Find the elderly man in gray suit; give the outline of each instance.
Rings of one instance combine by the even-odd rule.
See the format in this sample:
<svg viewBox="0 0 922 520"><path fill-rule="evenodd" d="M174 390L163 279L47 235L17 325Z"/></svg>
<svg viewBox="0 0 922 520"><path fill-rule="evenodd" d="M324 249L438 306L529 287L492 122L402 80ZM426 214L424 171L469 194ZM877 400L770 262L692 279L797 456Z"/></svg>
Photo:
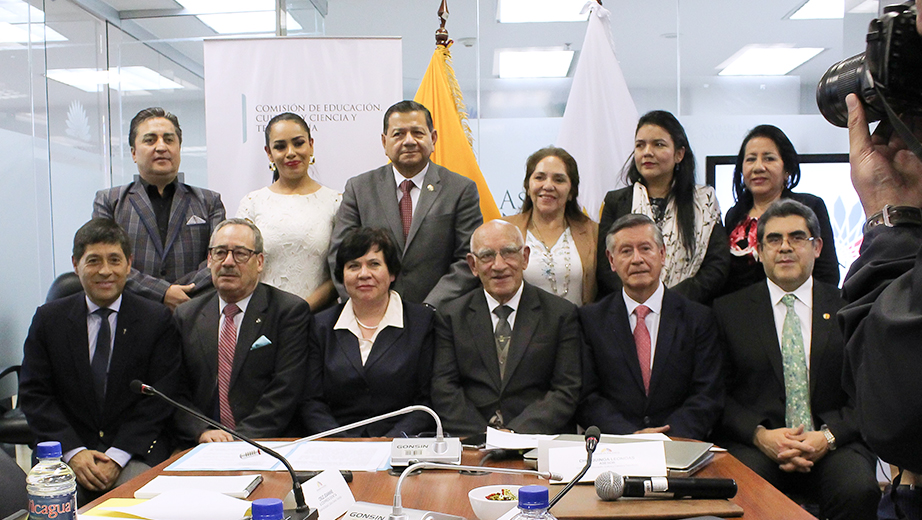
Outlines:
<svg viewBox="0 0 922 520"><path fill-rule="evenodd" d="M350 179L347 183L332 235L329 262L333 270L337 250L344 236L352 229L363 226L382 227L392 230L401 253L401 271L393 287L406 301L428 304L435 307L474 288L476 281L466 264L470 236L482 222L477 189L474 182L433 163L429 159L438 137L429 110L417 102L406 100L389 107L384 116L384 130L381 137L385 152L391 163ZM348 298L341 284L336 285L342 299Z"/></svg>
<svg viewBox="0 0 922 520"><path fill-rule="evenodd" d="M225 218L225 209L218 193L184 184L177 179L181 156L182 132L177 117L158 106L141 110L130 122L129 139L132 157L138 167L139 177L129 184L98 191L93 204L93 218L112 218L127 231L133 245L133 263L126 287L129 291L165 304L171 308L189 300L193 294L211 287L211 276L206 264L208 241L215 226Z"/></svg>

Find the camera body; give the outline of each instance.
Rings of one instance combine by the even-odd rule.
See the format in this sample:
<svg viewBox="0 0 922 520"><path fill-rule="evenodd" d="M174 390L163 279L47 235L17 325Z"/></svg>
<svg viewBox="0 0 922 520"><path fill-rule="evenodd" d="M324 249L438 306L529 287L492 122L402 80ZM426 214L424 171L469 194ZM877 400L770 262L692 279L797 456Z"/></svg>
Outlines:
<svg viewBox="0 0 922 520"><path fill-rule="evenodd" d="M882 16L870 23L867 38L867 48L865 52L838 62L827 70L817 87L817 104L821 113L832 124L841 127L847 127L847 109L844 98L850 93L856 93L864 105L869 122L880 120L886 113L883 96L896 113L922 115L922 38L916 30L916 6L906 3L886 7Z"/></svg>

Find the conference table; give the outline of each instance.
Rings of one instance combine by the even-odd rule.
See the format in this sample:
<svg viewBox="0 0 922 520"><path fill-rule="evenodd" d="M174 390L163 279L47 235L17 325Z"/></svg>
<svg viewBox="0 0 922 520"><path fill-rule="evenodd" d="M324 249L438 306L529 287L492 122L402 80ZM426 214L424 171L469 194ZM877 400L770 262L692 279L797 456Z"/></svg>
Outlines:
<svg viewBox="0 0 922 520"><path fill-rule="evenodd" d="M713 461L694 476L706 478L731 478L737 480L738 494L731 500L657 499L641 498L604 502L598 498L592 485L578 484L551 510L558 519L621 518L654 519L685 518L706 515L755 519L816 520L812 516L727 452L715 453ZM503 474L465 475L457 471L425 470L417 475L408 477L401 488L403 508L433 511L461 516L472 520L476 519L470 506L467 492L476 487L495 484L522 485L536 484L547 486L547 482L532 476ZM355 472L350 488L357 501L391 505L398 477L383 471L373 472ZM110 498L131 498L135 491L158 475L214 475L218 472L182 472L164 471L167 466L185 453L178 454L81 508L83 514ZM248 500L271 497L282 498L291 490L291 481L286 471L232 471L219 474L263 474L263 482L249 495ZM477 465L486 452L478 450L464 449L461 464ZM524 468L521 459L485 463L489 466ZM556 495L564 486L550 485L551 495Z"/></svg>

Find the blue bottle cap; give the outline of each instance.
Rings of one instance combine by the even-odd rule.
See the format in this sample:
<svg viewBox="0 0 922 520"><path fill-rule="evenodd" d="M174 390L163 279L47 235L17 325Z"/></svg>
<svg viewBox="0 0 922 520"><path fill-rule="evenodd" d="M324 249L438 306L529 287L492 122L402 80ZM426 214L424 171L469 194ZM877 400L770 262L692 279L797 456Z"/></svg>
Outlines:
<svg viewBox="0 0 922 520"><path fill-rule="evenodd" d="M60 442L56 441L45 441L37 444L36 451L36 458L40 459L57 458L62 457L62 450Z"/></svg>
<svg viewBox="0 0 922 520"><path fill-rule="evenodd" d="M283 503L281 499L275 498L261 498L253 501L251 508L252 516L252 520L277 520L283 518Z"/></svg>
<svg viewBox="0 0 922 520"><path fill-rule="evenodd" d="M530 485L519 488L518 493L518 507L521 509L543 509L547 508L549 501L549 493L547 487L536 485Z"/></svg>

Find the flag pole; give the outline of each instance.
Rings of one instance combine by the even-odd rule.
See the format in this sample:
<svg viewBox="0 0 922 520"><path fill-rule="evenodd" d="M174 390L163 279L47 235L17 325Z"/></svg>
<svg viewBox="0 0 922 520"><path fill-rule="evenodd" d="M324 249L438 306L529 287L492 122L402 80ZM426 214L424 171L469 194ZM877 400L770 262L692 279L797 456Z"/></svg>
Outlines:
<svg viewBox="0 0 922 520"><path fill-rule="evenodd" d="M440 27L435 32L435 37L436 45L444 47L448 45L449 41L449 33L445 26L449 15L447 0L442 0L437 14L440 20Z"/></svg>

